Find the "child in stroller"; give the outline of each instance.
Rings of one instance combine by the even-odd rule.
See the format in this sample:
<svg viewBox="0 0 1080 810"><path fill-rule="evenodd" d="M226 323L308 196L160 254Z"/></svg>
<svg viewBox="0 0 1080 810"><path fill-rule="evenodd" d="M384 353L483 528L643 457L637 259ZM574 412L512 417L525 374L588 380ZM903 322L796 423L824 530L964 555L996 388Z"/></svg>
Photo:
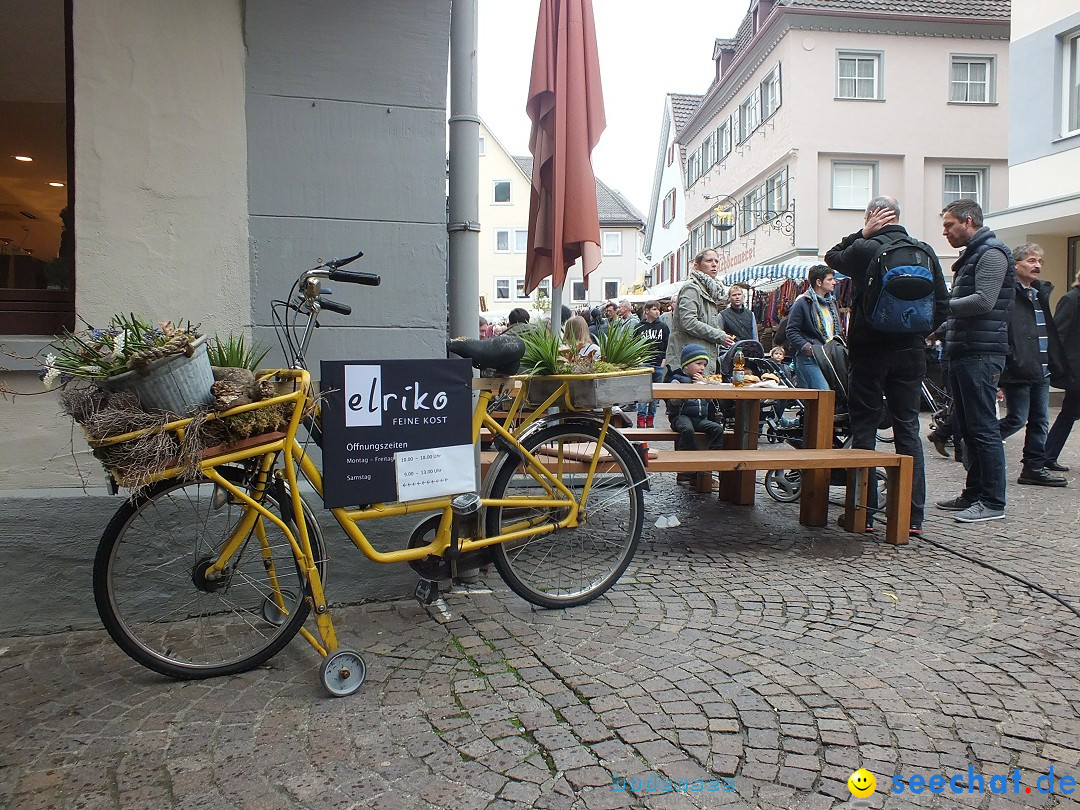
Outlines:
<svg viewBox="0 0 1080 810"><path fill-rule="evenodd" d="M817 357L819 367L836 396L833 442L835 448L850 448L851 439L847 406L847 348L841 339L833 339L823 348L815 347L820 353ZM776 400L771 414L762 420L762 439L770 443L786 443L801 449L804 441L804 404L796 399L792 419L784 418L785 400ZM766 490L771 497L780 502L794 502L801 496L801 479L799 470L773 470L766 473L764 481ZM766 356L758 343L756 348L744 349L747 365L756 376L771 374L778 378L781 385L790 388L797 387L790 372L783 363L770 356ZM877 474L879 495L879 503L885 503L885 474L879 470ZM844 485L844 471L834 471L832 485ZM721 360L721 368L730 368L730 358L736 343Z"/></svg>

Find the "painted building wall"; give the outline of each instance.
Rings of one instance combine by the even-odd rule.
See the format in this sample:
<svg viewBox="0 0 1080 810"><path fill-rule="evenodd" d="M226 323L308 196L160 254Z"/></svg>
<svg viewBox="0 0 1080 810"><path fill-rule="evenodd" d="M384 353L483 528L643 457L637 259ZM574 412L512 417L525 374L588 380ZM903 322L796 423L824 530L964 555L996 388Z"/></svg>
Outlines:
<svg viewBox="0 0 1080 810"><path fill-rule="evenodd" d="M786 165L789 178L789 194L796 202L795 240L766 223L721 251L725 271L802 255L819 255L862 224L862 211L833 208L832 172L834 161L877 164L876 193L891 193L901 201L903 222L911 232L931 243L946 261L957 253L941 237L939 213L944 203L944 168L975 169L985 171L984 195L990 209L1006 207L1008 199L1006 112L1009 103L1008 44L1002 39L901 35L791 28L749 49L743 68L722 92L707 100L682 134L690 154L722 120L730 115L777 64L781 64L782 106L742 144L734 144L730 154L688 189L688 219L691 229L711 216L716 196L731 194L741 205L744 194ZM836 99L837 50L873 51L883 53L883 101L860 101ZM950 54L991 55L996 61L996 102L991 104L949 103ZM702 120L702 110L712 110L707 123Z"/></svg>
<svg viewBox="0 0 1080 810"><path fill-rule="evenodd" d="M679 252L688 237L686 225L686 205L684 168L676 138L676 129L669 95L665 98L664 109L665 122L661 129L662 136L657 156L659 177L654 209L649 215L652 221L649 233L650 244L644 247L654 269L660 264L664 269L659 272L653 270L653 284L667 283L674 280L669 276L679 273L678 262ZM675 205L674 220L664 223L664 201L674 189L675 195ZM683 256L683 265L688 260Z"/></svg>
<svg viewBox="0 0 1080 810"><path fill-rule="evenodd" d="M486 315L498 322L514 307L531 308L534 296L521 297L517 296L518 282L524 280L526 253L517 247L517 232L527 232L530 201L531 177L527 176L495 134L482 123L479 131L484 141L484 150L479 159L479 203L480 221L479 248L479 290L489 308ZM572 281L582 281L580 260L569 270L565 284L563 303L572 308L598 304L604 300L604 280L616 281L620 292L639 281L644 273L644 262L638 259L643 249L641 225L625 225L608 221L601 217L601 241L606 233L621 233L621 252L617 255L602 255L602 261L589 277L589 287L584 300L572 299ZM495 183L510 181L510 202L494 202ZM499 230L509 231L509 251L497 251L497 234ZM508 281L509 299L499 299L496 295L497 279Z"/></svg>
<svg viewBox="0 0 1080 810"><path fill-rule="evenodd" d="M378 290L336 284L335 299L354 305L351 319L327 313L310 361L316 370L319 358L443 357L446 332L445 109L450 0L401 0L390 5L372 0L260 0L177 0L168 4L117 0L74 5L74 45L77 313L94 324L117 312L137 312L154 319L183 318L202 323L205 332L225 334L250 329L265 346L278 346L270 327L269 299L284 297L300 269L363 249L367 255L357 266L384 275ZM0 489L67 486L104 482L100 468L50 394L1 403L5 420L22 427L0 434ZM14 390L41 390L34 373L23 370L0 379Z"/></svg>
<svg viewBox="0 0 1080 810"><path fill-rule="evenodd" d="M1080 191L1075 180L1080 174L1080 133L1066 134L1063 119L1064 38L1080 30L1080 12L1070 0L1046 0L1037 4L1012 3L1012 40L1010 48L1010 75L1013 86L1013 99L1022 100L1011 107L1009 129L1009 209L994 213L987 222L1007 243L1015 245L1030 241L1038 243L1044 250L1043 277L1054 284L1060 297L1073 282L1077 258L1070 267L1069 240L1080 239Z"/></svg>
<svg viewBox="0 0 1080 810"><path fill-rule="evenodd" d="M485 125L480 124L480 133L484 143L483 153L479 157L478 209L480 214L479 255L479 294L484 298L490 314L497 319L504 316L511 308L520 307L530 309L532 297L519 298L516 293L517 282L524 279L526 254L523 246L518 248L516 232L527 233L530 198L530 180L499 140ZM495 202L495 182L510 182L510 202ZM497 231L508 231L508 250L504 252L497 249ZM508 298L500 299L497 294L496 279L506 279Z"/></svg>
<svg viewBox="0 0 1080 810"><path fill-rule="evenodd" d="M1076 175L1080 165L1080 134L1062 138L1062 51L1060 40L1062 34L1075 32L1080 26L1080 11L1072 3L1062 3L1056 14L1020 3L1013 11L1014 20L1020 19L1019 30L1011 45L1011 80L1015 83L1017 97L1024 99L1023 113L1016 116L1010 129L1010 205L1017 206L1077 193Z"/></svg>
<svg viewBox="0 0 1080 810"><path fill-rule="evenodd" d="M239 331L251 327L251 285L247 225L247 156L244 109L244 47L241 3L230 0L177 0L163 5L128 0L100 0L94 4L76 3L73 12L75 124L76 312L93 325L104 324L114 312L136 312L154 320L190 319L210 331ZM0 490L104 483L103 473L68 418L61 416L55 393L0 402L5 420L21 428L0 433ZM33 371L4 374L3 382L16 391L43 390ZM25 355L38 351L49 339L28 337L21 341Z"/></svg>
<svg viewBox="0 0 1080 810"><path fill-rule="evenodd" d="M104 0L74 5L75 154L77 313L93 325L103 323L115 312L135 312L159 320L185 318L226 333L249 327L251 282L248 268L246 123L244 113L244 45L241 3L234 0L180 0L164 4L148 4L130 0Z"/></svg>

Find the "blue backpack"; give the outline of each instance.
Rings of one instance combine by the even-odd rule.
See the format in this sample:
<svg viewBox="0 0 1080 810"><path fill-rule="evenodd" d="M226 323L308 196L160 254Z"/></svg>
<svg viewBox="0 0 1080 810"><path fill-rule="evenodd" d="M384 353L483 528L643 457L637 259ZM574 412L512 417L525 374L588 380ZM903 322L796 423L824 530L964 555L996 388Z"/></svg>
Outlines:
<svg viewBox="0 0 1080 810"><path fill-rule="evenodd" d="M934 272L935 258L926 246L906 235L890 240L874 237L881 245L869 263L861 310L869 325L875 330L894 333L929 334L934 327L935 287Z"/></svg>

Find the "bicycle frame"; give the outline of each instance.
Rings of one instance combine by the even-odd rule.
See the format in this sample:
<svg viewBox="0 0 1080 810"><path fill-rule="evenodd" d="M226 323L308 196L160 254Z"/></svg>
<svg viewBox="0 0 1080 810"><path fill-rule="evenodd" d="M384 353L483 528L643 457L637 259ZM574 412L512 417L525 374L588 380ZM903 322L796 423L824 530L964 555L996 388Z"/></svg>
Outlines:
<svg viewBox="0 0 1080 810"><path fill-rule="evenodd" d="M505 423L487 413L493 395L511 381L502 378L481 385L470 428L474 445L484 429L507 447L485 477L489 482L504 463L521 463L541 489L542 494L498 499L481 497L481 507L544 507L561 511L559 522L523 520L490 537L483 537L483 527L475 537L453 537L452 496L330 510L352 542L370 560L377 563L406 562L450 553L463 554L500 543L545 535L564 528L577 526L590 494L610 425L611 409L604 409L600 438L587 462L560 457L544 462L524 448L518 438L531 426L548 421L546 410L567 396L569 382L564 382L539 407L525 407L521 388L516 391ZM199 465L203 475L231 498L247 507L217 556L204 572L208 581L227 575L231 560L254 535L259 543L275 603L284 613L286 605L277 584L277 576L261 519L269 520L283 533L307 582L321 641L302 627L300 633L324 657L339 647L306 523L299 483L301 474L321 497L324 485L321 472L296 437L304 416L317 407L310 394L310 375L305 369L263 371L259 377L293 382L295 392L221 413L221 417L278 402L292 402L292 413L286 430L252 446L208 458ZM362 521L427 512L443 513L433 541L413 548L384 551L374 548L359 526ZM263 498L274 476L288 484L295 531L263 504ZM239 463L249 464L253 470L242 487L228 480L215 468ZM585 473L585 484L579 501L561 479L562 472ZM181 439L191 420L182 420L165 426ZM126 441L141 435L141 431L94 443L99 447ZM155 481L175 477L183 472L178 466L155 476Z"/></svg>

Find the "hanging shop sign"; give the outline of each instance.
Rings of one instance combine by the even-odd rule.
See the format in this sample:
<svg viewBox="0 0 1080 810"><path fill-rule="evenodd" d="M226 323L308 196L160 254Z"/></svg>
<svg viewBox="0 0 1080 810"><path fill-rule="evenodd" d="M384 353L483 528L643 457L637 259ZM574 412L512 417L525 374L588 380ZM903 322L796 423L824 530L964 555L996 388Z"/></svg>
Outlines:
<svg viewBox="0 0 1080 810"><path fill-rule="evenodd" d="M472 374L470 360L440 360L322 361L321 370L324 490L324 505L328 508L397 501L410 501L477 490L475 454L471 433L472 407Z"/></svg>

